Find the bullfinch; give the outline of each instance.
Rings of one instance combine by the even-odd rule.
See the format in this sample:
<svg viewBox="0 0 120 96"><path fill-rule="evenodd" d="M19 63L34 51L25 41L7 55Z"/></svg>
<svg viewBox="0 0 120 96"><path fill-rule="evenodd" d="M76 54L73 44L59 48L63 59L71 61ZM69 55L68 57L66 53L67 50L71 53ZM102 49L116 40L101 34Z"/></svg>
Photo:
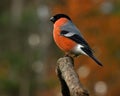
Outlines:
<svg viewBox="0 0 120 96"><path fill-rule="evenodd" d="M75 57L81 54L88 56L94 60L98 65L102 66L102 65L96 58L93 54L92 50L82 35L78 29L73 23L70 17L64 14L57 14L50 18L50 21L52 21L54 25L53 32L53 37L55 42L60 49L65 52L66 55L71 55L71 54L75 56Z"/></svg>

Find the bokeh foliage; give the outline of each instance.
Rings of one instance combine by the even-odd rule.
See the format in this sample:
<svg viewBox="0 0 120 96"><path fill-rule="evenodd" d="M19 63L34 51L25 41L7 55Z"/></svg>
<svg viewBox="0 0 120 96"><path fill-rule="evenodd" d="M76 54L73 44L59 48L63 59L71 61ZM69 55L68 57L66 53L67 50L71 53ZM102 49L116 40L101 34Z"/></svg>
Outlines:
<svg viewBox="0 0 120 96"><path fill-rule="evenodd" d="M81 56L75 59L75 66L78 73L83 83L90 92L91 95L96 96L120 96L119 88L120 90L120 30L120 0L85 0L40 0L2 0L0 3L0 95L3 96L59 96L60 87L57 79L55 73L55 65L58 58L64 55L56 46L52 38L52 23L50 23L49 18L53 15L57 13L63 13L67 14L71 17L73 21L80 30L88 42L95 52L95 55L100 59L104 66L103 68L99 68L93 61L85 56ZM103 91L99 91L99 84L103 85L101 88L105 89ZM80 75L81 73L84 75Z"/></svg>

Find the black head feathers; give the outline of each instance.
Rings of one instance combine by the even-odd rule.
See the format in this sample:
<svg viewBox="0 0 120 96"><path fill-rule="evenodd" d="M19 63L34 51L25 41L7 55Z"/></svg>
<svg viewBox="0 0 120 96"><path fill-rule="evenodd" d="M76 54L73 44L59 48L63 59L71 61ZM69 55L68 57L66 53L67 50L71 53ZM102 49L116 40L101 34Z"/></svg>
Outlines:
<svg viewBox="0 0 120 96"><path fill-rule="evenodd" d="M58 19L62 18L66 18L70 20L71 20L70 17L64 14L58 14L54 15L54 16L50 18L50 22L51 20L54 24Z"/></svg>

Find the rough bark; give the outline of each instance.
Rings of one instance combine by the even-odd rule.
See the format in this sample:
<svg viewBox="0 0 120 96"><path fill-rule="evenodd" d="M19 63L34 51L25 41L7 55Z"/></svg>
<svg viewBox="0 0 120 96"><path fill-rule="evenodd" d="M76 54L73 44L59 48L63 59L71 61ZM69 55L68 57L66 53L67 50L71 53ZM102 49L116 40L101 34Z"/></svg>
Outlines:
<svg viewBox="0 0 120 96"><path fill-rule="evenodd" d="M84 88L81 83L79 79L78 74L75 72L74 67L74 62L72 57L67 57L69 56L61 58L57 61L57 65L56 69L57 75L60 81L61 86L62 96L89 96L89 94L87 90L85 89Z"/></svg>

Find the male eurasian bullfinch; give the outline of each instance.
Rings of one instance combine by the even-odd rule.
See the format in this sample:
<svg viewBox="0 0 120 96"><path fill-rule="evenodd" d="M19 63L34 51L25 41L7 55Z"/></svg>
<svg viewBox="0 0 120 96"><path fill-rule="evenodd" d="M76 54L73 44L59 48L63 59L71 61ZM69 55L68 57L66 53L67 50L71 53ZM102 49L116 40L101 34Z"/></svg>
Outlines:
<svg viewBox="0 0 120 96"><path fill-rule="evenodd" d="M103 65L97 60L93 54L93 53L90 47L81 34L77 27L73 24L71 18L64 14L56 14L56 15L50 18L50 22L51 21L54 23L53 36L56 43L59 48L64 51L66 55L74 54L72 55L77 56L79 56L77 55L83 54L88 56L92 58L95 62L101 66Z"/></svg>

